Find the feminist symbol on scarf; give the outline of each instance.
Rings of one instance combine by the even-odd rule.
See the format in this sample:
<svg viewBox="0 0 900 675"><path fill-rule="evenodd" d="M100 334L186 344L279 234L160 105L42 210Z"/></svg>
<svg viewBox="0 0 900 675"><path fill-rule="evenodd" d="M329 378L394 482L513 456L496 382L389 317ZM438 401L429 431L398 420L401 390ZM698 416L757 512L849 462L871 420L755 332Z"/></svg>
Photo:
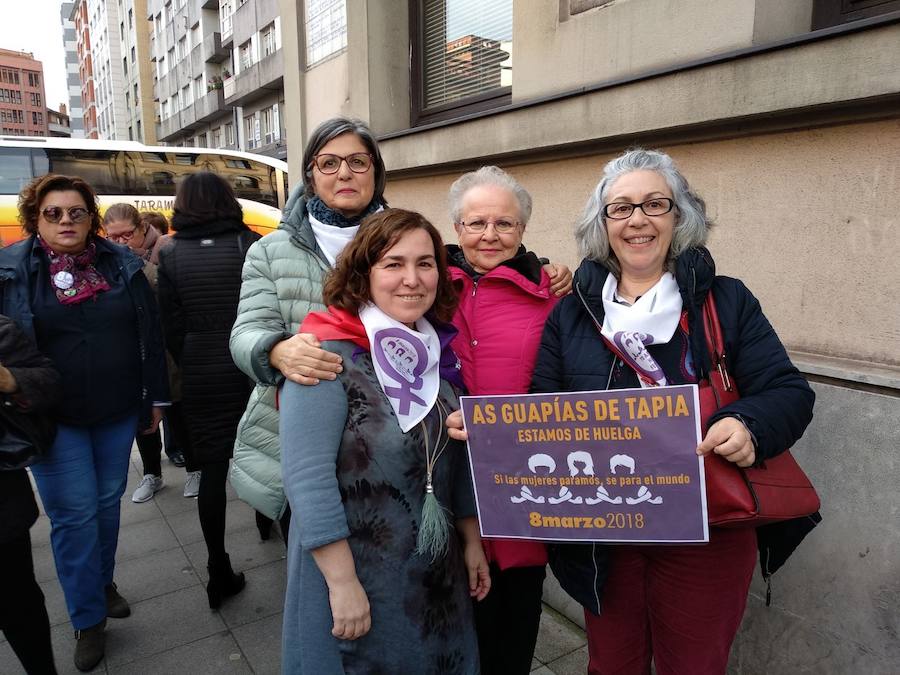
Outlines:
<svg viewBox="0 0 900 675"><path fill-rule="evenodd" d="M613 343L619 348L631 367L644 374L651 382L664 387L667 383L666 377L662 369L644 345L654 344L654 336L634 331L620 331L613 334Z"/></svg>
<svg viewBox="0 0 900 675"><path fill-rule="evenodd" d="M374 336L375 347L374 352L379 365L385 374L398 383L399 387L384 386L385 394L399 401L399 414L405 415L409 414L411 403L426 406L426 401L414 394L412 390L420 390L423 385L422 375L428 366L427 349L423 341L411 333L395 328L387 328L376 332Z"/></svg>

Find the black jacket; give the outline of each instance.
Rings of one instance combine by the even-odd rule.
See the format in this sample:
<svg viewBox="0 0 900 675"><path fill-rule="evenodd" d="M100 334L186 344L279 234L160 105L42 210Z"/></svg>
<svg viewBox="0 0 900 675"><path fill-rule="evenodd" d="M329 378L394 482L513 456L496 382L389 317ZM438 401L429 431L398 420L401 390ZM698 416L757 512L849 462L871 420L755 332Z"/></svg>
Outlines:
<svg viewBox="0 0 900 675"><path fill-rule="evenodd" d="M109 345L110 349L135 349L139 355L141 379L139 397L140 412L139 427L144 428L150 425L153 402L167 403L170 399L161 327L155 297L142 271L143 261L124 247L96 237L97 256L108 256L118 273L117 277L123 280L137 317L136 344L124 345ZM40 278L39 248L34 235L27 239L0 250L0 313L14 320L31 339L35 340L32 288L37 283L49 283L49 279ZM106 279L113 285L117 279Z"/></svg>
<svg viewBox="0 0 900 675"><path fill-rule="evenodd" d="M250 381L233 363L229 348L230 333L237 315L243 263L248 247L260 237L237 220L194 224L176 232L171 244L161 250L158 280L158 291L167 347L182 371L182 404L196 462L203 463L226 460L231 457L238 423L245 409L252 386Z"/></svg>
<svg viewBox="0 0 900 675"><path fill-rule="evenodd" d="M728 368L743 398L715 412L709 423L727 416L740 416L757 439L757 462L769 458L792 446L801 436L812 418L814 393L790 359L756 299L740 280L715 275L714 263L707 249L691 249L677 258L675 275L688 316L691 353L698 378L705 378L711 364L704 342L701 314L706 295L712 288L723 333ZM532 392L605 390L615 360L597 331L594 319L602 326L604 315L601 293L609 271L598 263L585 259L575 273L574 292L559 302L546 322L532 381ZM559 545L551 549L551 566L566 591L590 610L598 614L607 563L607 545ZM792 527L780 524L758 529L764 575L772 574L814 525L818 516L797 536Z"/></svg>
<svg viewBox="0 0 900 675"><path fill-rule="evenodd" d="M18 385L18 391L14 395L0 394L0 405L19 412L18 421L30 425L30 436L41 439L44 451L48 450L55 434L55 425L48 412L56 403L60 389L60 377L50 360L41 354L15 322L4 316L0 316L0 361L12 374ZM25 469L9 471L0 471L0 544L7 543L23 535L37 519L38 511L30 482Z"/></svg>

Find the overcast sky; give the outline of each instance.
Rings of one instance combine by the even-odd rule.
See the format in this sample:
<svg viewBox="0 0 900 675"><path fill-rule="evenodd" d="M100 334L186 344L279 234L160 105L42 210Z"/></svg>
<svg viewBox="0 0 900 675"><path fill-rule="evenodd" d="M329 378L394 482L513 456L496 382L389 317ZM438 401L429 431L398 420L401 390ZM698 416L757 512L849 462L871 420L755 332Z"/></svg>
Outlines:
<svg viewBox="0 0 900 675"><path fill-rule="evenodd" d="M61 0L0 0L0 5L4 10L0 19L0 48L30 52L44 64L46 103L49 108L58 109L59 102L69 105L66 81L65 61L60 14Z"/></svg>

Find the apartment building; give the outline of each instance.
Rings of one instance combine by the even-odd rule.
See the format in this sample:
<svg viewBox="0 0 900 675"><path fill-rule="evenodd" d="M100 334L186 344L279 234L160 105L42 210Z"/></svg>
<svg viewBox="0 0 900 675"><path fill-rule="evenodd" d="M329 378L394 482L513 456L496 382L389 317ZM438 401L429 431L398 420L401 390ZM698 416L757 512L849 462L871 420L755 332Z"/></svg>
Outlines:
<svg viewBox="0 0 900 675"><path fill-rule="evenodd" d="M112 140L129 140L128 132L129 122L132 118L126 99L129 64L128 55L124 54L122 38L120 32L120 17L125 9L121 0L86 0L93 66L95 102L97 110L97 130L100 138Z"/></svg>
<svg viewBox="0 0 900 675"><path fill-rule="evenodd" d="M76 27L72 18L75 2L62 2L60 8L60 15L62 27L62 36L65 55L67 92L68 96L68 115L71 136L75 138L84 138L84 116L81 81L79 77L79 64Z"/></svg>
<svg viewBox="0 0 900 675"><path fill-rule="evenodd" d="M149 0L147 12L151 25L151 61L154 67L154 88L158 114L157 133L160 141L172 145L241 149L284 159L286 155L282 121L284 106L280 27L277 2L270 0L238 2L230 0Z"/></svg>
<svg viewBox="0 0 900 675"><path fill-rule="evenodd" d="M87 138L99 138L98 119L98 111L95 92L94 63L91 45L91 37L89 23L88 0L76 0L73 4L70 19L75 27L75 38L82 107L83 111L82 118L83 135Z"/></svg>
<svg viewBox="0 0 900 675"><path fill-rule="evenodd" d="M68 138L72 137L72 128L66 104L60 104L60 110L47 109L46 111L48 122L48 135L52 137L63 137Z"/></svg>
<svg viewBox="0 0 900 675"><path fill-rule="evenodd" d="M47 111L44 87L43 64L34 59L32 53L0 49L0 132L4 135L33 136L46 136L48 129Z"/></svg>
<svg viewBox="0 0 900 675"><path fill-rule="evenodd" d="M659 147L673 154L716 220L709 244L721 273L745 280L816 392L816 418L794 451L820 490L825 520L774 579L772 606L766 608L764 583L756 579L729 673L900 673L897 645L897 430L900 426L900 311L895 295L900 283L900 218L891 198L900 192L900 0L679 0L481 0L357 0L342 2L282 0L284 86L292 113L284 121L290 147L300 148L317 122L339 113L367 119L378 136L387 167L389 203L421 210L455 240L446 209L447 189L460 172L495 163L512 172L534 196L534 213L525 235L526 246L576 268L579 260L571 232L606 161L632 145ZM322 39L331 55L317 60L309 51L327 31L309 17L327 3L346 30L346 40ZM578 621L581 610L549 582L545 598ZM288 156L292 181L302 179L300 152Z"/></svg>
<svg viewBox="0 0 900 675"><path fill-rule="evenodd" d="M223 32L223 44L231 47L234 76L223 81L225 104L238 108L239 138L242 149L282 159L287 159L287 148L283 132L283 118L285 109L284 90L284 65L281 41L281 20L278 3L274 0L260 0L239 2L228 21L226 12L234 6L234 0L220 0L220 12L224 26L230 25L231 33Z"/></svg>

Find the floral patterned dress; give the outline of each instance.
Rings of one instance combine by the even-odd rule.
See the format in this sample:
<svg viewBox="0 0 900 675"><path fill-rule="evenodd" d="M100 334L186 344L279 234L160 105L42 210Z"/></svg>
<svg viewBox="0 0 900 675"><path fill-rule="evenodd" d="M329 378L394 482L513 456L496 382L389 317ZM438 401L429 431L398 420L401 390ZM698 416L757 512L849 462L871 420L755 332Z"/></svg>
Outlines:
<svg viewBox="0 0 900 675"><path fill-rule="evenodd" d="M331 341L323 347L342 355L345 369L337 380L308 388L288 382L281 393L280 408L283 478L293 512L288 557L288 578L283 627L283 672L317 674L470 674L479 672L477 646L461 540L453 530L448 555L435 561L414 552L425 493L426 456L423 433L420 424L404 435L376 378L370 354L348 341ZM368 634L352 642L331 636L332 621L327 585L311 554L312 549L347 538L359 578L371 605L372 628ZM464 444L450 441L437 462L433 480L437 499L458 518L476 515ZM432 449L444 422L436 405L425 421ZM439 397L446 411L459 408L452 386L442 380Z"/></svg>

